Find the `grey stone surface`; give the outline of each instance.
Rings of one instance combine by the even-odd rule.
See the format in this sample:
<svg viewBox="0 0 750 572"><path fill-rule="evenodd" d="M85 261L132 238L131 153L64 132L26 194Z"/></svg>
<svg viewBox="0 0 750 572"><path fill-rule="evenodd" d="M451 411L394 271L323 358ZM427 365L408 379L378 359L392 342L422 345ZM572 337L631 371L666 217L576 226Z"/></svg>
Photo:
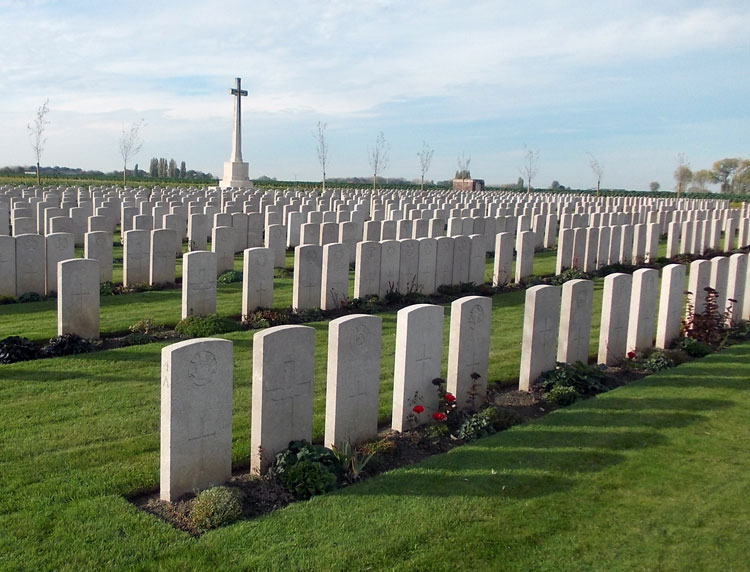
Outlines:
<svg viewBox="0 0 750 572"><path fill-rule="evenodd" d="M314 357L315 330L311 326L285 325L268 328L255 334L253 340L252 402L251 437L251 471L264 474L277 453L286 448L292 440L312 440Z"/></svg>
<svg viewBox="0 0 750 572"><path fill-rule="evenodd" d="M632 276L624 273L614 273L605 277L604 284L598 353L598 363L610 366L618 364L625 358L627 351L627 342L632 284Z"/></svg>
<svg viewBox="0 0 750 572"><path fill-rule="evenodd" d="M59 261L57 268L57 291L58 335L73 333L85 338L98 338L100 321L100 298L98 261L86 259L70 259Z"/></svg>
<svg viewBox="0 0 750 572"><path fill-rule="evenodd" d="M483 405L486 394L488 371L490 340L490 329L492 309L492 299L484 296L466 296L453 301L451 305L450 331L447 372L447 391L455 395L457 407L462 410L477 410Z"/></svg>
<svg viewBox="0 0 750 572"><path fill-rule="evenodd" d="M16 289L17 297L29 292L33 292L43 296L45 289L45 237L37 234L23 234L15 237Z"/></svg>
<svg viewBox="0 0 750 572"><path fill-rule="evenodd" d="M161 432L160 467L160 499L172 502L184 494L222 484L231 478L232 442L233 359L231 341L221 339L203 338L172 344L162 349L161 376Z"/></svg>
<svg viewBox="0 0 750 572"><path fill-rule="evenodd" d="M123 258L123 282L125 286L132 286L138 284L145 284L149 282L150 266L150 231L144 230L133 230L125 233L124 237Z"/></svg>
<svg viewBox="0 0 750 572"><path fill-rule="evenodd" d="M271 308L273 304L273 281L274 277L273 254L270 249L263 247L252 247L245 250L243 254L243 283L242 306L242 315L244 319L252 312L259 308Z"/></svg>
<svg viewBox="0 0 750 572"><path fill-rule="evenodd" d="M45 236L45 247L46 269L45 275L46 285L45 295L49 295L57 291L58 282L57 275L58 263L63 260L67 260L75 258L74 236L70 233L52 233Z"/></svg>
<svg viewBox="0 0 750 572"><path fill-rule="evenodd" d="M323 249L319 245L306 244L295 247L292 304L293 309L311 309L320 307L321 295L322 255Z"/></svg>
<svg viewBox="0 0 750 572"><path fill-rule="evenodd" d="M519 390L528 392L540 374L555 367L555 361L560 315L561 293L560 287L554 286L540 285L526 289L525 302L521 362L519 377Z"/></svg>
<svg viewBox="0 0 750 572"><path fill-rule="evenodd" d="M566 363L575 364L577 360L584 364L588 363L594 288L594 282L590 280L573 279L563 283L558 343L557 348L557 361Z"/></svg>
<svg viewBox="0 0 750 572"><path fill-rule="evenodd" d="M399 310L397 315L392 424L392 430L404 431L431 419L431 413L437 410L439 403L432 380L440 376L442 359L443 307L427 304L417 304ZM416 416L413 412L414 405L422 405L426 411Z"/></svg>
<svg viewBox="0 0 750 572"><path fill-rule="evenodd" d="M216 313L216 294L217 290L216 277L216 254L208 251L194 251L183 255L182 304L182 318L189 316L204 316Z"/></svg>
<svg viewBox="0 0 750 572"><path fill-rule="evenodd" d="M381 353L382 321L380 317L365 315L351 315L332 320L329 324L326 402L325 446L341 449L347 443L353 445L376 437L378 430L378 417Z"/></svg>
<svg viewBox="0 0 750 572"><path fill-rule="evenodd" d="M655 325L656 307L658 293L659 273L654 269L639 269L634 272L632 278L632 288L628 329L627 350L636 352L645 350L653 346Z"/></svg>
<svg viewBox="0 0 750 572"><path fill-rule="evenodd" d="M678 264L669 264L662 269L658 317L655 346L661 349L669 348L680 335L684 297L686 270L685 266Z"/></svg>

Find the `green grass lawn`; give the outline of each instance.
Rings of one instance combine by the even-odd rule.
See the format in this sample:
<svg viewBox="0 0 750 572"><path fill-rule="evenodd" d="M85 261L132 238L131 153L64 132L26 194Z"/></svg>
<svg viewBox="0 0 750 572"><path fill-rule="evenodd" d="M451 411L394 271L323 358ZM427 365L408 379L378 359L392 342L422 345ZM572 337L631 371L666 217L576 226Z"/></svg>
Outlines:
<svg viewBox="0 0 750 572"><path fill-rule="evenodd" d="M243 521L195 539L134 508L123 496L157 489L159 476L159 393L160 343L88 354L0 366L0 570L97 570L101 569L246 570L744 570L750 558L750 488L747 446L750 430L750 342L696 362L686 364L418 464L252 521ZM518 376L524 293L519 291L493 296L490 380L513 382ZM252 330L225 335L234 342L233 462L240 468L248 464L250 438ZM148 315L163 321L179 315L179 290L111 297L113 305L102 308L102 322L117 331ZM1 334L45 338L45 318L55 320L54 303L0 306ZM384 313L380 418L389 418L395 337L395 313ZM316 323L315 438L323 437L326 323ZM239 284L220 286L219 313L238 313ZM534 273L547 274L554 265L554 252L537 254ZM276 281L278 306L289 305L291 278ZM594 315L599 313L602 281L597 281ZM591 350L595 351L599 325L595 318Z"/></svg>
<svg viewBox="0 0 750 572"><path fill-rule="evenodd" d="M746 344L654 376L408 468L397 470L340 492L289 507L274 514L214 531L196 540L135 509L123 496L138 490L153 490L158 484L159 346L127 348L90 355L2 366L0 386L0 531L0 570L163 569L351 570L358 569L441 570L471 569L486 570L742 570L748 559L750 491L746 445L750 436L750 344ZM234 458L242 464L249 452L249 354L246 339L234 349L238 381L235 392Z"/></svg>

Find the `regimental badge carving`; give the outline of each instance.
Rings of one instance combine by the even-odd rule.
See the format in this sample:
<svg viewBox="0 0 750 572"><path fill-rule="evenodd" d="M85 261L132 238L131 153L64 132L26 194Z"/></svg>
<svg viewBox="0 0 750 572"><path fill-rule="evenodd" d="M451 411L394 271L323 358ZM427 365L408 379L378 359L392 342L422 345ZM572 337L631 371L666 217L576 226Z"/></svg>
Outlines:
<svg viewBox="0 0 750 572"><path fill-rule="evenodd" d="M191 361L188 371L188 374L192 383L197 386L204 386L213 382L216 376L217 370L217 361L213 353L209 351L199 351Z"/></svg>

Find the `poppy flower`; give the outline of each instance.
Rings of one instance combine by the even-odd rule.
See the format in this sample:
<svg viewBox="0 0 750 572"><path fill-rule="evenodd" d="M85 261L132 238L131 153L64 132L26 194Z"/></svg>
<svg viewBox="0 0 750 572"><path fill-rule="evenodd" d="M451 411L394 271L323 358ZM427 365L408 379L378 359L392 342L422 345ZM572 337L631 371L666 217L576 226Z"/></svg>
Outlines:
<svg viewBox="0 0 750 572"><path fill-rule="evenodd" d="M417 405L413 407L413 412L414 412L418 414L422 413L424 411L424 407L421 405Z"/></svg>
<svg viewBox="0 0 750 572"><path fill-rule="evenodd" d="M445 400L449 402L453 402L457 399L456 398L452 393L446 393L445 396Z"/></svg>
<svg viewBox="0 0 750 572"><path fill-rule="evenodd" d="M628 359L633 359L636 357L636 353L632 351L629 351L627 354Z"/></svg>
<svg viewBox="0 0 750 572"><path fill-rule="evenodd" d="M433 418L438 421L441 421L445 419L446 417L447 416L443 413L438 411L433 414Z"/></svg>

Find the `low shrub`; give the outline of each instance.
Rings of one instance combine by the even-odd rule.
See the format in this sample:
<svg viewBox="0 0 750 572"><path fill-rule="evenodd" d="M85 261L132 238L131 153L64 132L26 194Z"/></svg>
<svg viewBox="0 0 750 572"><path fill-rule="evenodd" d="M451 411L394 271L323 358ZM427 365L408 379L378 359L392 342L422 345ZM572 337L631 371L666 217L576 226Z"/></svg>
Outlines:
<svg viewBox="0 0 750 572"><path fill-rule="evenodd" d="M151 343L156 340L153 336L140 332L132 332L126 336L125 341L127 345L143 345Z"/></svg>
<svg viewBox="0 0 750 572"><path fill-rule="evenodd" d="M489 420L496 432L502 431L507 429L522 422L523 418L517 413L510 409L492 406L486 408L479 412L479 414L489 419Z"/></svg>
<svg viewBox="0 0 750 572"><path fill-rule="evenodd" d="M225 284L232 283L241 282L243 278L243 272L234 270L228 270L218 275L217 282Z"/></svg>
<svg viewBox="0 0 750 572"><path fill-rule="evenodd" d="M575 402L581 395L574 387L568 386L556 385L545 394L546 399L551 402L561 406L567 406Z"/></svg>
<svg viewBox="0 0 750 572"><path fill-rule="evenodd" d="M110 281L106 281L101 283L100 284L100 296L109 296L114 295L118 292L114 283Z"/></svg>
<svg viewBox="0 0 750 572"><path fill-rule="evenodd" d="M190 513L190 520L199 531L204 532L233 522L242 516L242 494L240 490L232 487L216 486L200 492L193 501Z"/></svg>
<svg viewBox="0 0 750 572"><path fill-rule="evenodd" d="M17 299L13 296L4 295L0 296L0 305L10 304L18 302L17 301Z"/></svg>
<svg viewBox="0 0 750 572"><path fill-rule="evenodd" d="M683 337L677 346L690 356L696 358L704 357L714 352L714 349L708 344L690 337Z"/></svg>
<svg viewBox="0 0 750 572"><path fill-rule="evenodd" d="M571 387L581 396L588 396L607 391L607 387L603 382L606 377L603 371L595 366L590 366L578 361L574 364L557 363L555 369L544 372L536 382L537 387L544 393L549 393L556 387ZM563 394L567 392L559 392Z"/></svg>
<svg viewBox="0 0 750 572"><path fill-rule="evenodd" d="M320 494L336 489L345 477L346 471L335 451L319 445L315 445L303 440L289 442L289 447L276 455L274 463L269 470L269 476L275 479L298 499L306 499L316 494Z"/></svg>
<svg viewBox="0 0 750 572"><path fill-rule="evenodd" d="M0 363L14 363L22 361L26 361L36 359L40 356L40 348L35 344L26 338L17 336L10 336L0 341Z"/></svg>
<svg viewBox="0 0 750 572"><path fill-rule="evenodd" d="M566 282L575 279L590 279L591 275L585 272L578 268L574 267L572 268L568 268L566 269L558 275L554 276L550 281L550 284L555 285L561 285Z"/></svg>
<svg viewBox="0 0 750 572"><path fill-rule="evenodd" d="M129 327L129 331L133 333L137 333L144 334L148 335L162 328L156 324L153 318L149 317L145 317L140 320Z"/></svg>
<svg viewBox="0 0 750 572"><path fill-rule="evenodd" d="M189 316L180 321L175 327L175 331L183 336L193 338L208 337L229 332L238 330L239 326L230 319L221 317L216 314L206 316Z"/></svg>
<svg viewBox="0 0 750 572"><path fill-rule="evenodd" d="M467 441L472 441L482 437L490 435L497 432L490 418L482 412L478 412L468 416L464 419L455 433L457 438Z"/></svg>
<svg viewBox="0 0 750 572"><path fill-rule="evenodd" d="M640 364L643 369L649 372L656 372L671 368L675 366L674 362L664 351L657 349L653 349L648 355Z"/></svg>
<svg viewBox="0 0 750 572"><path fill-rule="evenodd" d="M92 352L96 350L96 345L89 340L85 339L74 333L68 333L53 338L45 345L41 348L41 355L44 357L56 357L69 355L73 355Z"/></svg>
<svg viewBox="0 0 750 572"><path fill-rule="evenodd" d="M35 292L25 292L18 297L18 303L38 302L43 300L44 298L43 296Z"/></svg>

